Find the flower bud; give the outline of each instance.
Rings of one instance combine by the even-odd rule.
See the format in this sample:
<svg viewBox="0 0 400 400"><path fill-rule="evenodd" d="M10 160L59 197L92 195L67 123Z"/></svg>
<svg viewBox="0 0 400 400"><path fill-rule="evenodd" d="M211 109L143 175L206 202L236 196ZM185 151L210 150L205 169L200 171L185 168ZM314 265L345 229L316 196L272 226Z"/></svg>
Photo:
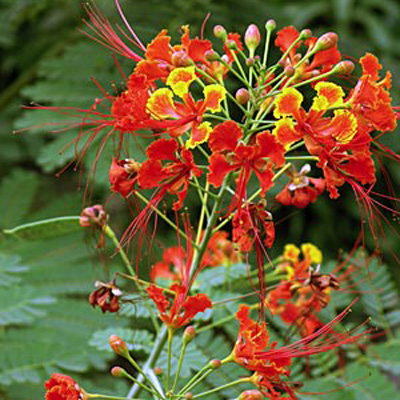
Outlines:
<svg viewBox="0 0 400 400"><path fill-rule="evenodd" d="M244 39L246 45L250 52L252 54L259 45L261 41L261 37L260 32L258 28L255 24L250 24L246 31Z"/></svg>
<svg viewBox="0 0 400 400"><path fill-rule="evenodd" d="M340 75L350 75L353 71L355 67L353 62L346 60L347 61L342 61L335 65L333 69L333 72Z"/></svg>
<svg viewBox="0 0 400 400"><path fill-rule="evenodd" d="M193 62L192 61L188 56L186 52L182 50L178 51L176 51L172 54L171 58L171 62L173 66L178 67L186 67L192 65Z"/></svg>
<svg viewBox="0 0 400 400"><path fill-rule="evenodd" d="M313 52L319 52L317 51L327 50L333 47L337 44L338 40L338 36L336 33L332 32L328 32L328 33L323 34L317 41L313 50Z"/></svg>
<svg viewBox="0 0 400 400"><path fill-rule="evenodd" d="M227 40L227 33L225 29L222 25L215 25L213 29L214 36L220 39L224 42Z"/></svg>
<svg viewBox="0 0 400 400"><path fill-rule="evenodd" d="M276 24L275 20L271 19L269 19L266 23L265 27L267 31L272 31L276 28Z"/></svg>
<svg viewBox="0 0 400 400"><path fill-rule="evenodd" d="M231 40L227 40L225 43L228 49L233 50L238 50L238 48L237 44L234 40L230 39Z"/></svg>
<svg viewBox="0 0 400 400"><path fill-rule="evenodd" d="M185 330L183 334L183 342L186 344L190 343L195 337L196 335L196 331L194 327L195 326L188 326Z"/></svg>
<svg viewBox="0 0 400 400"><path fill-rule="evenodd" d="M125 357L129 356L129 352L126 344L119 336L115 335L111 335L109 339L109 342L110 346L115 353L121 356Z"/></svg>
<svg viewBox="0 0 400 400"><path fill-rule="evenodd" d="M241 89L238 89L235 95L235 97L238 102L238 103L243 105L247 103L249 100L250 96L248 90L244 88L239 88Z"/></svg>
<svg viewBox="0 0 400 400"><path fill-rule="evenodd" d="M187 392L184 397L185 399L190 400L193 398L193 394L191 392Z"/></svg>
<svg viewBox="0 0 400 400"><path fill-rule="evenodd" d="M106 224L108 216L101 205L95 205L90 207L85 208L81 213L79 222L81 227L90 227L96 225L102 227Z"/></svg>
<svg viewBox="0 0 400 400"><path fill-rule="evenodd" d="M206 60L211 62L214 61L219 61L221 57L220 56L216 51L212 50L209 50L205 52L205 58Z"/></svg>
<svg viewBox="0 0 400 400"><path fill-rule="evenodd" d="M286 64L285 61L286 60L280 59L277 64L278 66L284 68Z"/></svg>
<svg viewBox="0 0 400 400"><path fill-rule="evenodd" d="M126 371L122 368L118 366L114 366L113 368L112 366L110 373L115 377L121 378L126 376Z"/></svg>
<svg viewBox="0 0 400 400"><path fill-rule="evenodd" d="M312 31L309 29L304 29L300 32L299 37L302 40L306 40L310 38L311 38L312 34Z"/></svg>
<svg viewBox="0 0 400 400"><path fill-rule="evenodd" d="M291 66L286 66L283 71L286 76L288 77L292 77L295 73L295 69Z"/></svg>
<svg viewBox="0 0 400 400"><path fill-rule="evenodd" d="M153 371L154 371L155 375L162 375L163 373L163 371L161 367L155 367Z"/></svg>
<svg viewBox="0 0 400 400"><path fill-rule="evenodd" d="M216 359L209 361L209 367L214 370L220 368L221 366L222 365L220 360Z"/></svg>
<svg viewBox="0 0 400 400"><path fill-rule="evenodd" d="M246 66L250 67L254 66L255 62L255 58L251 57L250 57L246 59Z"/></svg>
<svg viewBox="0 0 400 400"><path fill-rule="evenodd" d="M255 389L251 390L247 390L241 393L238 399L239 400L263 400L263 394L258 390Z"/></svg>

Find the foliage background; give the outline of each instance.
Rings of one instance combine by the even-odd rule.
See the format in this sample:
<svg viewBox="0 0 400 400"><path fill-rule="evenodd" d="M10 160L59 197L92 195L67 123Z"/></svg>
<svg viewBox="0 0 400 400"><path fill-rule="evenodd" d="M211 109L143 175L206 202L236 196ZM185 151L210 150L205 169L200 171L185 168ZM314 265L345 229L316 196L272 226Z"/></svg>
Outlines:
<svg viewBox="0 0 400 400"><path fill-rule="evenodd" d="M77 132L50 134L52 127L45 124L65 117L21 109L32 101L45 105L74 106L89 106L98 93L90 78L95 77L103 86L111 90L110 82L120 83L113 61L106 50L94 43L76 29L83 28L82 19L84 15L81 0L0 0L0 50L2 55L0 66L0 229L10 228L21 223L61 215L76 215L80 212L83 191L76 188L85 184L71 167L58 177L54 176L73 155L73 147L65 148ZM124 316L104 317L89 308L86 299L95 279L108 278L117 260L108 260L92 251L94 242L88 237L83 242L81 233L29 242L0 236L0 388L0 398L18 400L43 397L42 382L50 372L63 367L80 374L80 380L89 391L94 384L125 393L124 384L92 371L105 371L112 355L98 346L86 346L94 332L112 325L124 330L129 321ZM262 26L267 19L274 18L280 28L291 24L299 28L308 27L317 35L330 30L339 32L341 53L358 58L368 51L377 55L386 69L392 70L394 76L393 89L394 105L400 105L400 40L400 4L395 0L312 0L280 1L199 0L141 1L120 1L130 22L145 43L165 26L177 38L180 25L191 24L193 33L197 35L207 12L212 13L205 34L211 36L212 26L218 23L242 33L251 22ZM322 248L326 258L336 258L339 249L349 250L357 237L359 215L351 190L342 188L340 202L331 202L327 197L303 211L294 213L284 220L286 212L271 204L278 222L277 254L288 238L295 243L310 241ZM387 249L397 250L400 246L398 237L389 234L388 245L382 248L390 279L400 282L397 263ZM107 190L107 165L99 164L94 187L93 202L102 202L110 196ZM117 231L123 231L129 216L121 202L111 200L108 208ZM104 14L119 22L112 0L96 0ZM386 162L394 189L400 186L400 169L394 163ZM395 151L400 151L400 142L396 133L390 133L383 140ZM125 313L140 318L138 307ZM386 214L396 228L400 222L391 215ZM93 161L94 154L87 156L85 168ZM129 72L130 65L122 61L124 71ZM383 184L378 184L378 190L388 192ZM196 207L195 199L189 199L191 206Z"/></svg>

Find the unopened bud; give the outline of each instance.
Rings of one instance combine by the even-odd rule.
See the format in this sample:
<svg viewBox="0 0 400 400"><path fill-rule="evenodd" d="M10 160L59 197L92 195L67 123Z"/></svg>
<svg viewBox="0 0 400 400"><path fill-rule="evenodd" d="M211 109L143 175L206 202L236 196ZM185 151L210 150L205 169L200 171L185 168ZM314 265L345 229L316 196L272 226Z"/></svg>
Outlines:
<svg viewBox="0 0 400 400"><path fill-rule="evenodd" d="M225 43L228 49L233 50L238 50L238 48L237 44L234 40L230 39L231 40L227 40Z"/></svg>
<svg viewBox="0 0 400 400"><path fill-rule="evenodd" d="M239 103L243 105L247 103L249 101L250 97L248 90L244 88L239 88L241 89L238 89L235 95L235 97L238 102Z"/></svg>
<svg viewBox="0 0 400 400"><path fill-rule="evenodd" d="M162 375L163 373L163 371L161 367L155 367L153 371L154 371L155 375Z"/></svg>
<svg viewBox="0 0 400 400"><path fill-rule="evenodd" d="M252 390L247 390L241 393L238 399L239 400L262 400L263 398L263 394L258 390L254 389Z"/></svg>
<svg viewBox="0 0 400 400"><path fill-rule="evenodd" d="M192 65L193 62L192 61L188 56L186 52L182 50L178 51L176 51L172 54L171 58L171 62L173 66L178 67L186 67Z"/></svg>
<svg viewBox="0 0 400 400"><path fill-rule="evenodd" d="M347 61L342 61L335 65L333 69L333 72L340 75L350 75L353 71L355 67L354 63L350 61L346 60Z"/></svg>
<svg viewBox="0 0 400 400"><path fill-rule="evenodd" d="M337 45L338 40L338 36L336 33L332 32L328 32L328 33L323 34L317 41L313 50L315 52L321 51L323 50L327 50Z"/></svg>
<svg viewBox="0 0 400 400"><path fill-rule="evenodd" d="M286 64L285 60L281 59L280 59L277 64L278 66L284 68Z"/></svg>
<svg viewBox="0 0 400 400"><path fill-rule="evenodd" d="M205 52L205 58L206 60L211 62L214 61L218 61L220 60L220 56L216 51L212 50L209 50Z"/></svg>
<svg viewBox="0 0 400 400"><path fill-rule="evenodd" d="M221 365L221 360L215 359L209 362L209 367L214 370L220 368L222 364Z"/></svg>
<svg viewBox="0 0 400 400"><path fill-rule="evenodd" d="M107 215L102 206L100 205L93 205L95 206L88 207L84 209L81 213L80 218L80 226L85 227L90 227L96 225L102 227L107 223Z"/></svg>
<svg viewBox="0 0 400 400"><path fill-rule="evenodd" d="M115 353L121 356L126 357L129 355L129 352L126 344L119 336L115 335L111 335L109 339L109 342L110 346Z"/></svg>
<svg viewBox="0 0 400 400"><path fill-rule="evenodd" d="M302 40L306 40L310 38L311 38L312 34L312 31L309 29L304 29L300 32L299 37Z"/></svg>
<svg viewBox="0 0 400 400"><path fill-rule="evenodd" d="M266 23L266 25L265 26L267 31L272 31L276 28L276 24L275 20L271 19L269 19Z"/></svg>
<svg viewBox="0 0 400 400"><path fill-rule="evenodd" d="M246 45L250 52L251 53L255 52L254 51L259 45L261 41L261 37L260 32L258 28L255 24L251 24L246 30L244 40Z"/></svg>
<svg viewBox="0 0 400 400"><path fill-rule="evenodd" d="M213 29L214 36L220 39L224 42L227 40L227 33L225 29L222 25L215 25Z"/></svg>
<svg viewBox="0 0 400 400"><path fill-rule="evenodd" d="M246 59L246 66L250 67L254 66L255 62L255 58L251 57L250 57Z"/></svg>
<svg viewBox="0 0 400 400"><path fill-rule="evenodd" d="M125 376L126 376L126 371L122 368L118 366L115 366L111 369L110 373L115 377L121 378Z"/></svg>
<svg viewBox="0 0 400 400"><path fill-rule="evenodd" d="M183 340L185 344L187 344L191 342L195 337L196 335L196 331L194 327L195 326L188 326L185 330L183 336Z"/></svg>
<svg viewBox="0 0 400 400"><path fill-rule="evenodd" d="M295 73L295 69L291 66L286 66L284 69L284 74L288 77L292 77Z"/></svg>
<svg viewBox="0 0 400 400"><path fill-rule="evenodd" d="M184 397L185 399L189 400L193 399L193 394L191 392L187 392Z"/></svg>

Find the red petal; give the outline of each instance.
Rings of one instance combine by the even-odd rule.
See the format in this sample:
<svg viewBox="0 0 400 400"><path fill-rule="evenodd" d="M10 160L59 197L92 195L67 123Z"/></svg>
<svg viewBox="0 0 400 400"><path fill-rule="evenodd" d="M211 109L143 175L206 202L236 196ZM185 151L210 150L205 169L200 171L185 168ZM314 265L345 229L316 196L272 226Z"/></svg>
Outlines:
<svg viewBox="0 0 400 400"><path fill-rule="evenodd" d="M258 144L260 148L260 157L268 157L277 167L281 167L285 162L284 153L285 155L285 150L282 144L278 143L274 136L268 131L265 131L258 134L256 138Z"/></svg>
<svg viewBox="0 0 400 400"><path fill-rule="evenodd" d="M236 167L232 166L228 163L223 155L218 153L215 153L210 156L209 163L210 163L209 168L210 171L208 175L208 182L217 187L221 186L226 175L230 172L236 169Z"/></svg>
<svg viewBox="0 0 400 400"><path fill-rule="evenodd" d="M175 153L178 148L178 143L173 139L159 139L149 145L146 152L149 158L153 160L176 160Z"/></svg>
<svg viewBox="0 0 400 400"><path fill-rule="evenodd" d="M161 313L165 313L166 310L169 305L169 303L164 294L162 289L157 287L153 285L150 285L146 290L149 296L154 302L160 312Z"/></svg>
<svg viewBox="0 0 400 400"><path fill-rule="evenodd" d="M210 135L209 141L208 141L210 149L214 152L219 151L225 151L223 150L233 151L235 150L239 139L241 139L243 134L241 129L238 124L233 121L226 121L216 126Z"/></svg>

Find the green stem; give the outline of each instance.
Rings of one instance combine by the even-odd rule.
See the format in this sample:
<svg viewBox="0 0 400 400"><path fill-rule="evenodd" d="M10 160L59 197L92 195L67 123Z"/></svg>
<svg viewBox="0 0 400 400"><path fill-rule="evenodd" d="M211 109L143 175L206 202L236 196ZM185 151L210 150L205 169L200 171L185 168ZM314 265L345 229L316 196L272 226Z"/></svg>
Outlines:
<svg viewBox="0 0 400 400"><path fill-rule="evenodd" d="M201 376L204 374L207 374L210 370L211 368L209 364L208 364L205 366L193 376L185 386L179 391L178 395L181 395L185 393L199 381L199 379L202 380Z"/></svg>
<svg viewBox="0 0 400 400"><path fill-rule="evenodd" d="M198 394L193 396L193 398L197 398L205 396L231 387L240 384L249 382L249 378L242 378L224 385L222 385L218 387L208 391Z"/></svg>
<svg viewBox="0 0 400 400"><path fill-rule="evenodd" d="M184 340L181 349L181 351L178 363L178 366L174 381L172 389L172 392L175 392L176 387L178 382L178 380L182 366L183 362L184 356L186 349L188 343Z"/></svg>
<svg viewBox="0 0 400 400"><path fill-rule="evenodd" d="M168 328L168 337L167 342L168 356L167 375L166 389L167 391L169 390L171 374L171 370L172 352L172 340L174 331L173 328L169 327Z"/></svg>
<svg viewBox="0 0 400 400"><path fill-rule="evenodd" d="M114 232L109 225L105 225L103 229L105 234L112 242L116 248L119 254L129 273L132 277L137 276L132 266L126 253L119 243L119 241ZM140 284L138 280L134 280L136 288L137 288L142 298L145 299L144 305L148 311L154 327L157 332L160 330L159 325L148 300L145 292Z"/></svg>
<svg viewBox="0 0 400 400"><path fill-rule="evenodd" d="M168 329L164 324L160 330L157 337L149 357L144 366L142 371L146 372L154 368L164 346L167 340L168 333ZM127 397L131 399L140 394L142 388L136 383L132 387ZM138 378L138 382L143 382L144 378L141 374Z"/></svg>

